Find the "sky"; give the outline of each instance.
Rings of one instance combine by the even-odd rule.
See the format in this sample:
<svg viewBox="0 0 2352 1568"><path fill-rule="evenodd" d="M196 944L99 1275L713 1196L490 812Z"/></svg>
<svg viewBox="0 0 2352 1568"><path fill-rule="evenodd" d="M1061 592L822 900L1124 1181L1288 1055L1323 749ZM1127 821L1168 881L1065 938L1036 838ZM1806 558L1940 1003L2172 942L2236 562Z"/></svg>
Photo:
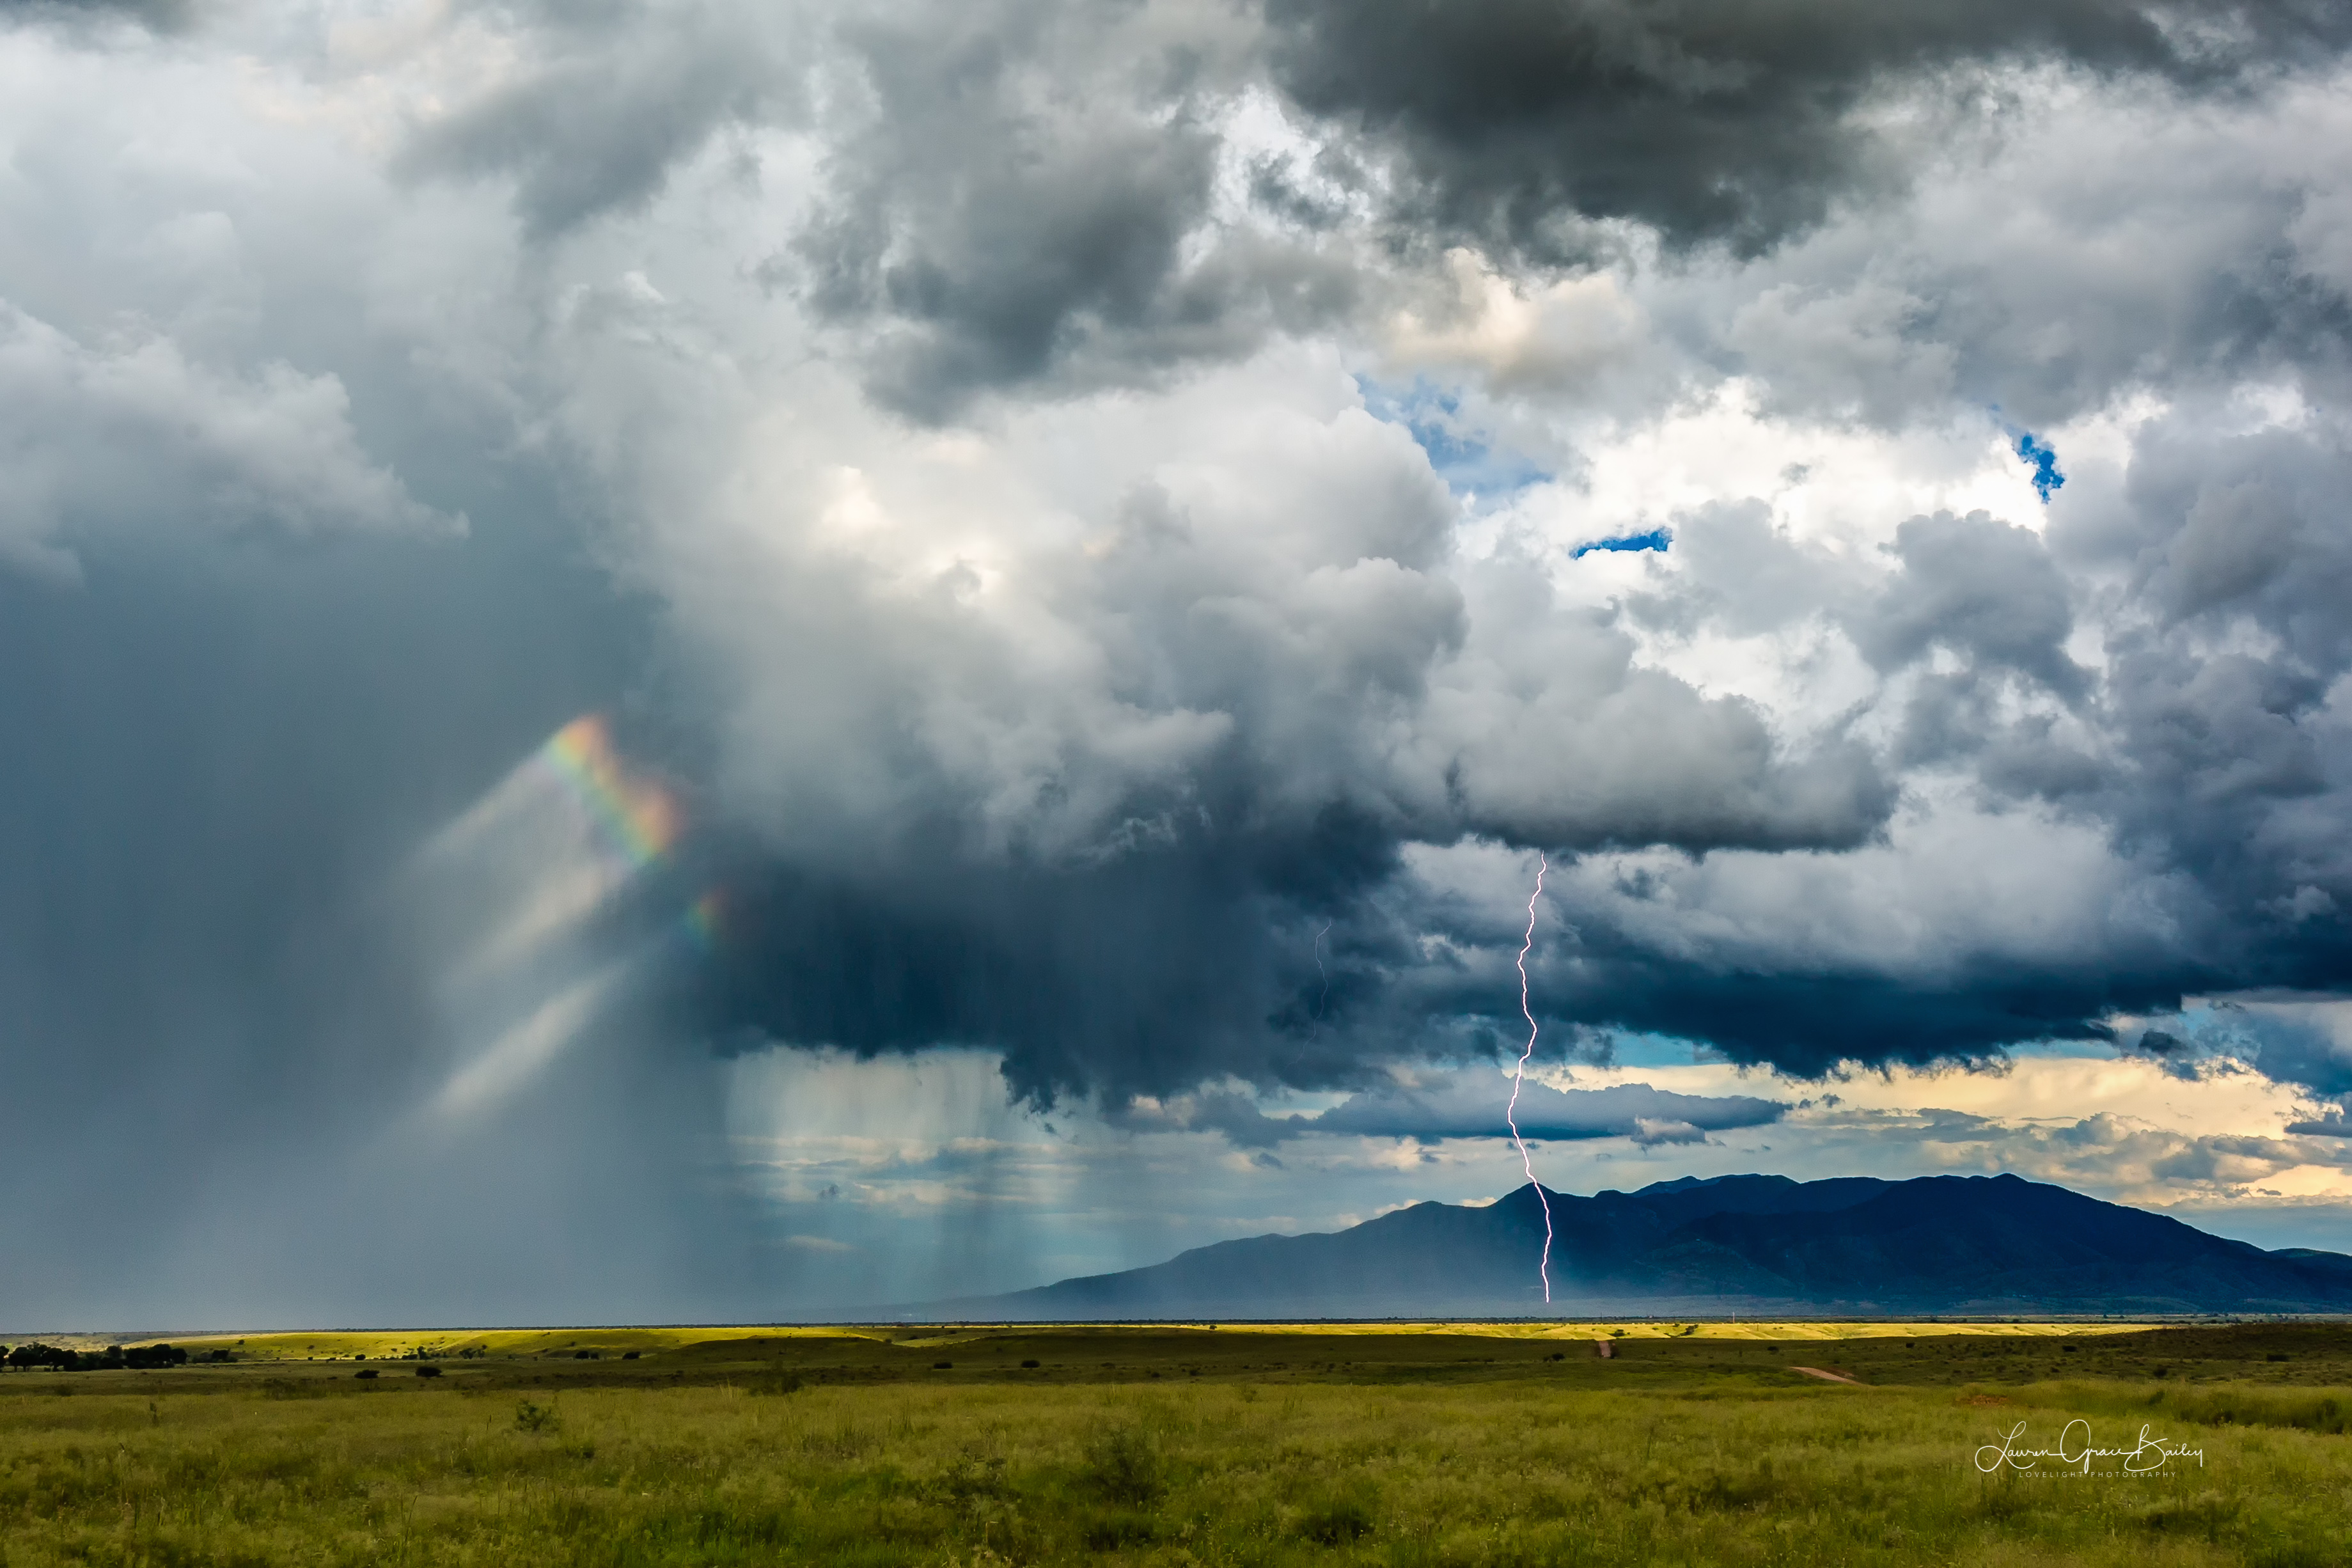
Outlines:
<svg viewBox="0 0 2352 1568"><path fill-rule="evenodd" d="M0 1328L746 1321L874 1310L1144 1264L1224 1237L1339 1227L1416 1201L1487 1202L1526 1180L1501 1117L1522 1049L1529 1163L1567 1193L1751 1170L1811 1177L2019 1172L2266 1245L2352 1248L2352 12L2305 0L0 0Z"/></svg>

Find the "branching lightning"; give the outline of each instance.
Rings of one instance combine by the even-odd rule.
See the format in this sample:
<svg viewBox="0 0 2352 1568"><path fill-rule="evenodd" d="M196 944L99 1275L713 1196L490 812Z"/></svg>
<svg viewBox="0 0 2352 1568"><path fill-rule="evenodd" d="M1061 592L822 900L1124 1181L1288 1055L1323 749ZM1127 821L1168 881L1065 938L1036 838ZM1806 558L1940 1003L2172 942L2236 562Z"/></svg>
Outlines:
<svg viewBox="0 0 2352 1568"><path fill-rule="evenodd" d="M1533 1173L1530 1156L1516 1121L1516 1107L1524 1080L1525 1070L1537 1041L1538 1026L1531 1010L1526 962L1532 947L1537 909L1548 870L1548 856L1539 855L1539 871L1528 903L1527 932L1517 957L1523 1014L1530 1031L1515 1071L1514 1085L1507 1109L1507 1121L1530 1184L1534 1186L1545 1217L1546 1236L1538 1268L1546 1303L1552 1301L1549 1276L1549 1257L1554 1238L1553 1223L1547 1194Z"/></svg>

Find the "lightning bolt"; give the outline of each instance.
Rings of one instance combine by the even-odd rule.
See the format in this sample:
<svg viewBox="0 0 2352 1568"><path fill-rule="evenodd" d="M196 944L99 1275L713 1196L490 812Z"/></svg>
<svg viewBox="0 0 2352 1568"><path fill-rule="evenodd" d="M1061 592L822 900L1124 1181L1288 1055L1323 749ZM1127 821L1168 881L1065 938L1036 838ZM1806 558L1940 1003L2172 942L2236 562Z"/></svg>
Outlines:
<svg viewBox="0 0 2352 1568"><path fill-rule="evenodd" d="M1527 1044L1519 1057L1514 1078L1514 1085L1507 1109L1507 1120L1528 1180L1536 1191L1544 1214L1546 1236L1538 1268L1547 1305L1552 1300L1549 1277L1549 1257L1554 1239L1553 1223L1547 1194L1535 1177L1528 1149L1516 1121L1516 1107L1524 1081L1524 1072L1536 1044L1538 1026L1531 1011L1526 962L1532 946L1537 910L1548 868L1548 857L1539 853L1539 870L1528 907L1528 928L1517 962L1521 985L1522 1013L1530 1028Z"/></svg>

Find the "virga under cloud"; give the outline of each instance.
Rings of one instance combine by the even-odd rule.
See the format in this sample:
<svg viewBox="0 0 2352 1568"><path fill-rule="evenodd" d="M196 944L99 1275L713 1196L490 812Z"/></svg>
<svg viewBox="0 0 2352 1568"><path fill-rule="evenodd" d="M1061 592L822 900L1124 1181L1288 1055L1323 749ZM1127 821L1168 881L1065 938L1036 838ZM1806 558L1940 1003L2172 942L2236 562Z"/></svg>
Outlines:
<svg viewBox="0 0 2352 1568"><path fill-rule="evenodd" d="M2300 1151L2342 1120L2352 1072L2324 1004L2352 974L2347 330L2352 330L2351 30L2334 7L2269 4L1979 5L1193 3L792 5L644 2L604 6L14 5L0 11L0 599L6 1050L53 1093L4 1113L24 1177L192 1248L285 1171L340 1162L352 1190L461 1192L526 1149L551 1172L638 1150L635 1213L694 1245L616 1268L744 1281L739 1215L693 1174L725 1057L988 1052L1033 1116L1078 1108L1251 1144L1480 1138L1465 1089L1399 1087L1496 1057L1533 851L1558 865L1528 968L1546 1035L1592 1062L1660 1037L1787 1073L1973 1061L2053 1040L2203 1072L2237 1061L2304 1096ZM431 1154L362 1131L431 1100L478 1041L450 1010L453 924L399 889L415 854L563 726L593 711L690 819L642 910L612 889L531 995L575 999L568 1040L478 1099L522 1131ZM1780 1090L1705 1095L1570 1085L1549 1136L1659 1149L1782 1124ZM594 983L708 888L725 889L726 940L609 991ZM570 897L520 868L472 912ZM74 1247L40 1242L68 1280L42 1300L91 1301Z"/></svg>

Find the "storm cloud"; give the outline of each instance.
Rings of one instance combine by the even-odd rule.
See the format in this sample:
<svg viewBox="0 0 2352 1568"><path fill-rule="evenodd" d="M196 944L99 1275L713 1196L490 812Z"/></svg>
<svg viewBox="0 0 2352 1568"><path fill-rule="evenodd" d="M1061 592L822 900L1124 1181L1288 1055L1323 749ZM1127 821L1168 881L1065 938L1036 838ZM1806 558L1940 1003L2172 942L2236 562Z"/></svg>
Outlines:
<svg viewBox="0 0 2352 1568"><path fill-rule="evenodd" d="M1265 1146L1312 1134L1422 1140L1508 1137L1514 1117L1521 1138L1544 1142L1623 1137L1642 1144L1700 1142L1709 1131L1769 1125L1787 1112L1788 1103L1745 1096L1696 1096L1659 1090L1645 1083L1617 1084L1602 1089L1559 1089L1537 1081L1520 1085L1513 1118L1507 1118L1493 1082L1471 1076L1423 1085L1398 1081L1356 1093L1318 1114L1266 1117L1233 1096L1203 1095L1185 1107L1185 1124L1213 1128L1241 1146Z"/></svg>
<svg viewBox="0 0 2352 1568"><path fill-rule="evenodd" d="M1581 219L1633 219L1675 245L1717 240L1750 252L1825 218L1833 203L1901 180L1901 139L1873 124L1869 108L1911 98L1938 108L1939 90L1979 89L2001 67L2077 67L2107 78L2147 77L2192 93L2222 91L2352 42L2352 25L2324 8L2290 3L2137 4L2130 0L2071 0L2059 4L1929 4L1893 7L1822 0L1758 5L1732 0L1626 4L1496 0L1440 5L1424 0L1269 0L1276 78L1301 105L1402 149L1407 165L1405 217L1556 258L1592 247Z"/></svg>
<svg viewBox="0 0 2352 1568"><path fill-rule="evenodd" d="M1282 1144L1491 1139L1494 1071L1535 1029L1547 1071L1666 1051L1793 1074L1999 1067L2018 1048L2117 1049L2175 1075L2242 1068L2301 1099L2294 1126L2338 1127L2352 1084L2330 1011L2352 972L2351 531L2352 186L2340 11L2281 4L2016 5L1036 3L764 7L712 0L358 10L289 2L248 9L16 5L0 12L0 1049L37 1094L5 1110L14 1248L50 1260L39 1312L161 1299L110 1284L144 1247L190 1300L237 1308L240 1213L324 1237L356 1215L404 1239L339 1296L288 1264L317 1308L468 1279L488 1312L553 1312L597 1215L627 1216L612 1310L740 1300L824 1247L764 1248L755 1188L723 1144L730 1090L781 1058L830 1065L988 1060L1009 1114ZM1808 1125L1780 1099L1570 1081L1532 1100L1544 1140L1690 1152L1718 1133ZM90 1252L24 1216L72 1202L116 1240ZM398 1271L427 1242L446 1214L443 1273ZM487 821L457 873L431 847Z"/></svg>

